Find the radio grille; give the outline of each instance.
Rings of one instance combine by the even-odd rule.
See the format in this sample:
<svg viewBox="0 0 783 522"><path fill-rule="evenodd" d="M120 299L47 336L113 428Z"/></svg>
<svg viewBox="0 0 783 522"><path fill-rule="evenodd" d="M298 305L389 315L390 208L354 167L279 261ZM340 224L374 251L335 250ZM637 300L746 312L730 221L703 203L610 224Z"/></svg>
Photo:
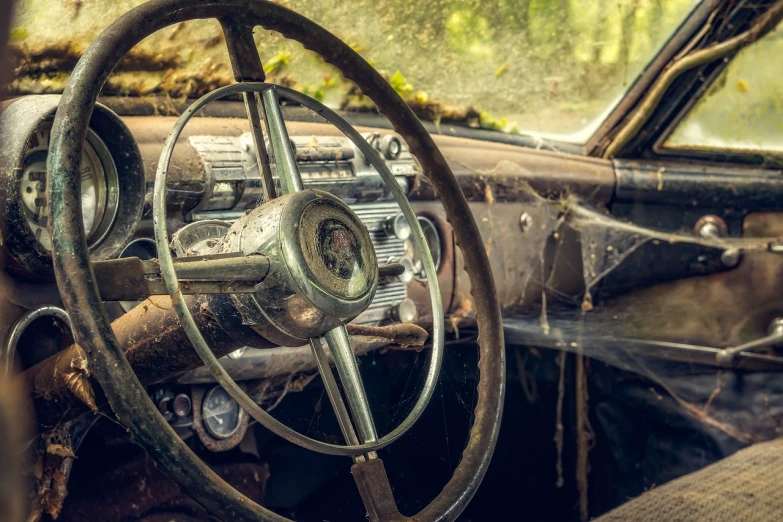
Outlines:
<svg viewBox="0 0 783 522"><path fill-rule="evenodd" d="M403 240L388 235L383 231L382 224L387 217L398 214L400 209L395 202L378 202L366 204L351 204L352 209L366 226L373 242L379 264L386 264L390 258L401 258L404 254ZM406 297L406 288L404 283L397 278L379 282L374 299L366 311L353 322L362 323L373 323L388 317L389 308Z"/></svg>

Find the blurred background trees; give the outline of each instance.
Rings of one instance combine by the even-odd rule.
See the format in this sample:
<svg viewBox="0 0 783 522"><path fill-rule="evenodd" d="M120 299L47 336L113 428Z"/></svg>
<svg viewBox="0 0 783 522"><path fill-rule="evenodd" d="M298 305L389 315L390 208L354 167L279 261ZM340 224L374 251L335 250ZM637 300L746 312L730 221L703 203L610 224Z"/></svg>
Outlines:
<svg viewBox="0 0 783 522"><path fill-rule="evenodd" d="M626 89L695 4L692 0L351 0L279 0L284 5L307 16L337 34L380 70L395 78L395 87L412 103L419 103L431 119L447 121L463 115L467 123L513 132L574 133L589 127ZM59 0L20 0L11 33L17 78L10 88L16 93L61 91L69 67L101 29L140 1L136 0ZM176 26L151 37L138 48L139 57L117 74L107 89L116 94L145 95L159 93L177 97L199 95L206 89L232 81L219 27L215 21L189 22L187 30ZM335 71L299 45L260 29L255 32L260 52L272 80L287 83L335 106L361 107L361 103L350 103L350 88ZM39 64L48 59L49 67L24 68L24 64Z"/></svg>

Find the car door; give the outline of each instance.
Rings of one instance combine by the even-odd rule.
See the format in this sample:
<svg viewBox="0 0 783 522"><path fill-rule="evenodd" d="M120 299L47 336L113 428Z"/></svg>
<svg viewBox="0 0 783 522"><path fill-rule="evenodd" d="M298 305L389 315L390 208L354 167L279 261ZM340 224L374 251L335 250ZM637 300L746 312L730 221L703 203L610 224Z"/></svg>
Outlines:
<svg viewBox="0 0 783 522"><path fill-rule="evenodd" d="M781 2L772 2L751 6L715 5L704 23L646 86L637 100L630 90L624 113L612 115L586 146L588 154L611 160L615 179L614 191L605 213L586 202L577 202L563 219L579 244L580 258L564 259L565 271L583 271L582 307L548 320L548 327L563 332L560 338L540 334L540 341L576 352L577 450L591 466L590 515L598 514L626 497L703 466L747 444L779 436L783 391L780 385L780 319L783 315L780 248L783 177L781 155L783 140L780 67L769 66L782 49ZM619 373L593 364L583 386L577 381L585 370L582 354L623 370ZM611 491L594 484L609 475L620 486ZM580 486L580 504L587 515L587 485ZM513 327L517 339L529 331ZM586 445L596 445L588 459ZM637 381L624 371L641 376Z"/></svg>

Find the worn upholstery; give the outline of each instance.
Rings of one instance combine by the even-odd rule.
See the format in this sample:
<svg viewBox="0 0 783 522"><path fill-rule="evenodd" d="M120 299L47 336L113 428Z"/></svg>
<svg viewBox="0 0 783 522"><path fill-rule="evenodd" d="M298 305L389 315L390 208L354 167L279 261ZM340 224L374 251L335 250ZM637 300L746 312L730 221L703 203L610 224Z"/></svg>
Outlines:
<svg viewBox="0 0 783 522"><path fill-rule="evenodd" d="M783 520L783 438L772 441L755 444L698 471L684 476L649 491L594 520L596 522L686 522L697 521L726 522Z"/></svg>

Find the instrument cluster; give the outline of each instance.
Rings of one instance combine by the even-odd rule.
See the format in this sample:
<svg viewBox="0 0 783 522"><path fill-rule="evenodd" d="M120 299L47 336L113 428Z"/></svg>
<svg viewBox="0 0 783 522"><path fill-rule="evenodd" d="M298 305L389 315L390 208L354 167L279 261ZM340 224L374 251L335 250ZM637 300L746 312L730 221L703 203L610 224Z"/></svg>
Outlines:
<svg viewBox="0 0 783 522"><path fill-rule="evenodd" d="M60 97L56 95L20 97L7 103L0 113L0 135L3 145L0 155L0 228L9 257L9 270L16 275L29 279L52 278L51 260L52 240L48 231L49 209L46 194L48 180L47 165L52 124ZM81 164L81 211L89 248L94 260L111 259L121 251L139 224L144 200L144 170L141 154L131 133L119 117L99 104L94 111L84 145Z"/></svg>

